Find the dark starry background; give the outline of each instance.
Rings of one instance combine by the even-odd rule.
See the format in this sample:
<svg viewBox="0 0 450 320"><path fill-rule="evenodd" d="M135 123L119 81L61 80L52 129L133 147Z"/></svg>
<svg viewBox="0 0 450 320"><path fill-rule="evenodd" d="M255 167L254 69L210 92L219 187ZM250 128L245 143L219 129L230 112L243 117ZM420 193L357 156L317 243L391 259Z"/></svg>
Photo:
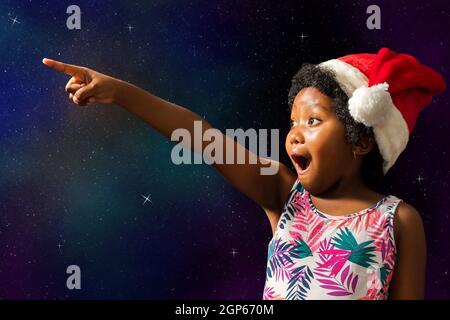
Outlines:
<svg viewBox="0 0 450 320"><path fill-rule="evenodd" d="M142 121L116 106L98 106L79 108L69 103L63 88L68 78L43 66L40 59L47 57L86 66L132 82L164 98L190 108L219 128L279 128L281 141L288 129L287 96L291 78L303 62L319 62L351 53L375 52L382 46L411 54L443 74L448 84L450 12L449 1L319 1L300 1L280 3L259 1L68 1L0 1L0 143L0 297L12 299L71 298L98 299L260 299L263 292L267 246L272 234L267 218L258 206L232 188L207 165L174 166L170 160L171 144ZM449 267L450 263L449 172L450 154L449 91L437 98L420 116L408 147L386 178L383 192L394 194L415 206L423 215L428 241L427 298L450 298ZM66 266L78 264L82 271L82 291L66 290ZM66 8L72 4L80 5L82 12L82 30L69 31L66 27ZM382 14L382 30L366 29L366 7L378 3ZM283 149L281 160L288 162Z"/></svg>

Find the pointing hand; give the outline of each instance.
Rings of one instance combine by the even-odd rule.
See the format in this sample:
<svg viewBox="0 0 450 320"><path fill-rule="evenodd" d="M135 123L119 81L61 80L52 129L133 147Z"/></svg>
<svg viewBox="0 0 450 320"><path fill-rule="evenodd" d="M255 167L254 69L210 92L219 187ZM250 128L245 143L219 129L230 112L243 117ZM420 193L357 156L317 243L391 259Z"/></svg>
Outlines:
<svg viewBox="0 0 450 320"><path fill-rule="evenodd" d="M65 89L69 94L69 99L78 105L87 105L93 102L102 103L114 103L116 99L118 84L120 80L113 78L85 67L68 64L45 58L44 57L43 63L47 66L57 71L67 74L67 75L72 76L66 85Z"/></svg>

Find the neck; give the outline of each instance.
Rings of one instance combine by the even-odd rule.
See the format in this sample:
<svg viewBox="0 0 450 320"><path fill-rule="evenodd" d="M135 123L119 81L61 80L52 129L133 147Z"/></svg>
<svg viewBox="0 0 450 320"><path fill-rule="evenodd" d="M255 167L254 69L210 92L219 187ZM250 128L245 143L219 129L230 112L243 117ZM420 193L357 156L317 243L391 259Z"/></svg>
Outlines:
<svg viewBox="0 0 450 320"><path fill-rule="evenodd" d="M367 195L369 193L373 193L373 191L367 187L364 183L360 174L355 174L346 177L344 176L337 180L335 184L322 193L317 195L317 197L326 199L347 198L363 195Z"/></svg>

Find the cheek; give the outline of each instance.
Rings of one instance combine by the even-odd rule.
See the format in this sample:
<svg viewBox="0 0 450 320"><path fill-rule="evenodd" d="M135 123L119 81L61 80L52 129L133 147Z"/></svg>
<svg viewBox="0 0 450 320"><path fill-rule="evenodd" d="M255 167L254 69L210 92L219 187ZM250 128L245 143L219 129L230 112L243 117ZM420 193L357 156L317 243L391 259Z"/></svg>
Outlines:
<svg viewBox="0 0 450 320"><path fill-rule="evenodd" d="M285 142L285 149L289 154L290 148L289 137L289 133L286 137Z"/></svg>
<svg viewBox="0 0 450 320"><path fill-rule="evenodd" d="M346 142L345 136L345 132L343 127L335 126L328 126L316 131L312 132L308 135L308 140L310 143L310 150L317 156L319 160L325 162L336 163L343 159L347 159L347 153L349 152L351 146Z"/></svg>

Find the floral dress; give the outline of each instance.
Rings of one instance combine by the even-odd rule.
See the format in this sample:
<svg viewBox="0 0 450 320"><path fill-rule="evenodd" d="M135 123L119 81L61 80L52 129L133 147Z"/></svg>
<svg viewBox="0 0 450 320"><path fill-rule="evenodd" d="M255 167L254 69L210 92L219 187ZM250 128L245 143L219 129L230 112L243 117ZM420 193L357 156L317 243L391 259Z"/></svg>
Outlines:
<svg viewBox="0 0 450 320"><path fill-rule="evenodd" d="M396 208L402 200L392 195L387 196L371 207L358 212L342 216L333 216L319 211L312 202L308 191L303 188L298 179L294 184L279 220L275 233L268 246L266 277L263 300L332 299L387 299L389 284L392 277L397 255L394 238L393 219Z"/></svg>

